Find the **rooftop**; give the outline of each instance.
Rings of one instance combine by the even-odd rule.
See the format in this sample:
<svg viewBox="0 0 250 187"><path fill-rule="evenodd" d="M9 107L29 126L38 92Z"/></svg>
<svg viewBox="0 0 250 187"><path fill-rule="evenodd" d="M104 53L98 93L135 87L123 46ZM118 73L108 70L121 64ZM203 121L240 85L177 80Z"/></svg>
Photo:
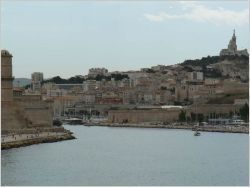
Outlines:
<svg viewBox="0 0 250 187"><path fill-rule="evenodd" d="M3 49L2 51L1 49L1 56L11 56L12 58L12 54L10 54L8 50Z"/></svg>

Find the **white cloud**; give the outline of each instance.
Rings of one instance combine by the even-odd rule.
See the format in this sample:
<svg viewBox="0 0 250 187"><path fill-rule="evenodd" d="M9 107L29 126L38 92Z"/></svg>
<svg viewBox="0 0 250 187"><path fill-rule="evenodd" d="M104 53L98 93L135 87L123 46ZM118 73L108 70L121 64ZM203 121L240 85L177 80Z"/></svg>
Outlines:
<svg viewBox="0 0 250 187"><path fill-rule="evenodd" d="M212 23L218 25L225 25L223 24L232 25L241 25L248 24L249 22L249 13L248 9L246 9L239 11L227 10L223 8L220 7L216 9L213 9L192 1L180 2L182 10L185 12L181 14L173 14L165 12L161 12L156 14L144 14L144 15L149 21L158 22L162 22L166 20L176 19L184 19L193 21L198 22L207 22Z"/></svg>
<svg viewBox="0 0 250 187"><path fill-rule="evenodd" d="M149 14L144 14L144 15L148 20L156 22L160 22L164 21L165 17L164 15L166 14L164 12L163 14L161 13L157 15Z"/></svg>

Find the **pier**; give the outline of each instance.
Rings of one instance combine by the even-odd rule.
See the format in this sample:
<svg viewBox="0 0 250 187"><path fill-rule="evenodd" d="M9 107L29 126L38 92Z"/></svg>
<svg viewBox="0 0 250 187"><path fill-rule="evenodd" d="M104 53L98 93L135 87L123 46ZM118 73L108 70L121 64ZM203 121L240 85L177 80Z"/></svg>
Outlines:
<svg viewBox="0 0 250 187"><path fill-rule="evenodd" d="M31 129L24 130L22 133L18 132L14 133L2 134L1 139L1 149L7 149L21 147L35 144L44 143L56 142L58 141L75 139L75 138L70 131L66 130L61 130L61 128L56 128L58 129L53 129L46 131L41 131L43 132L35 131L33 133Z"/></svg>

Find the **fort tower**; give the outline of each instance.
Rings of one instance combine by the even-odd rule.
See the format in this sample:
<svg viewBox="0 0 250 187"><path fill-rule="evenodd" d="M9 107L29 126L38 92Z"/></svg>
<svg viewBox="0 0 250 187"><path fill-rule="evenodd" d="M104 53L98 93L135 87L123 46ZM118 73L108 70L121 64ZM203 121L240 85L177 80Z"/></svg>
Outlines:
<svg viewBox="0 0 250 187"><path fill-rule="evenodd" d="M13 100L13 87L12 83L14 78L12 76L12 55L6 50L2 50L1 53L1 98L2 104L8 102L12 102Z"/></svg>

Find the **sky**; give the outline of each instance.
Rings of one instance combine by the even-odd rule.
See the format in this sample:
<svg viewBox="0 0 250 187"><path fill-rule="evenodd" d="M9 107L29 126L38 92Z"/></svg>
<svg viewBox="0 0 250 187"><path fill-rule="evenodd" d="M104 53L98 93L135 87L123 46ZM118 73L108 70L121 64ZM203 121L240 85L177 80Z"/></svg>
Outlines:
<svg viewBox="0 0 250 187"><path fill-rule="evenodd" d="M60 75L63 79L78 75L86 75L89 69L95 67L103 67L111 71L117 71L138 70L156 65L170 65L182 62L187 59L195 59L207 56L218 55L222 48L227 48L228 43L232 36L234 28L236 32L238 49L249 48L249 1L230 0L226 1L104 1L65 1L43 1L1 0L1 49L7 49L13 56L13 75L17 78L30 78L33 72L43 72L45 79Z"/></svg>

